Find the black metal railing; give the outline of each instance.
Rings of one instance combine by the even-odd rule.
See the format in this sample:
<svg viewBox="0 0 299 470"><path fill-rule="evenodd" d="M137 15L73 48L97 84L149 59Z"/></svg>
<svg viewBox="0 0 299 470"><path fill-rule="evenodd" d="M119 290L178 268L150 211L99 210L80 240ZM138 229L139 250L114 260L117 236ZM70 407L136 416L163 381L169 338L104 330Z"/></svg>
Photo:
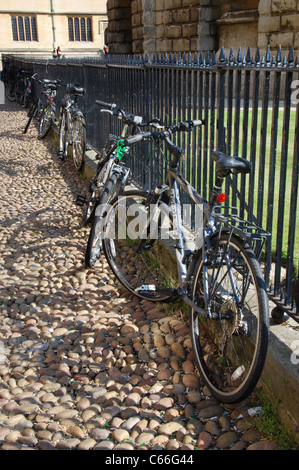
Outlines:
<svg viewBox="0 0 299 470"><path fill-rule="evenodd" d="M242 176L227 178L226 191L229 196L229 204L238 207L240 215L266 228L272 235L267 243L263 256L266 280L269 290L269 295L281 312L285 311L297 321L299 317L299 304L298 265L299 261L298 198L299 71L299 59L295 58L291 47L287 57L283 56L280 49L273 56L269 47L263 56L258 48L253 56L249 48L244 56L240 49L235 57L232 50L226 55L223 49L219 53L195 54L157 54L150 58L146 56L108 56L101 58L43 60L3 56L3 62L38 73L40 77L59 78L64 82L76 83L86 88L87 92L80 105L86 112L87 136L89 144L97 150L104 146L108 132L118 133L120 124L106 114L101 114L95 103L96 99L116 103L124 109L145 118L158 117L166 124L185 119L205 119L205 126L188 135L180 134L176 142L187 150L181 170L202 195L207 196L212 187L212 163L209 157L211 150L216 149L251 160L254 170L249 178ZM153 149L145 144L133 153L129 162L136 176L140 178L143 186L151 187L159 181L159 169L153 158ZM62 97L59 91L57 101Z"/></svg>

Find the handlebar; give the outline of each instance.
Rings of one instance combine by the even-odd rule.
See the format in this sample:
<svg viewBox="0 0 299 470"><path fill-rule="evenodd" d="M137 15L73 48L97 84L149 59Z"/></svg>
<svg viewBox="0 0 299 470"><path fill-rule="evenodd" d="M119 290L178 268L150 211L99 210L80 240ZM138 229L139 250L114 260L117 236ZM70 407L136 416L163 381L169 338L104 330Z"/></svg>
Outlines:
<svg viewBox="0 0 299 470"><path fill-rule="evenodd" d="M114 103L107 103L96 99L95 103L102 108L106 108L105 109L101 109L101 112L107 112L124 120L128 124L140 126L142 123L143 118L140 116L136 116L126 112L119 107L119 106Z"/></svg>
<svg viewBox="0 0 299 470"><path fill-rule="evenodd" d="M165 127L160 125L160 121L157 117L146 122L143 122L143 117L130 114L120 108L117 104L104 102L100 100L96 100L95 103L102 108L100 112L107 112L124 120L128 124L134 125L140 127L153 126L159 128L163 128Z"/></svg>
<svg viewBox="0 0 299 470"><path fill-rule="evenodd" d="M156 140L164 140L168 149L174 154L176 148L181 154L183 151L174 145L170 139L169 135L174 133L178 131L190 131L199 126L203 125L205 121L199 120L189 120L187 121L183 121L179 122L172 126L167 127L161 132L154 131L142 132L131 137L125 139L124 144L126 145L130 145L134 144L143 140L147 140L152 138Z"/></svg>
<svg viewBox="0 0 299 470"><path fill-rule="evenodd" d="M203 125L205 121L199 120L189 120L187 121L182 121L177 123L172 126L166 127L162 132L153 131L141 132L131 137L124 139L123 144L127 146L134 144L143 140L147 140L151 139L156 140L164 140L167 150L178 160L184 153L184 151L173 143L170 138L170 135L178 131L192 131L195 127Z"/></svg>

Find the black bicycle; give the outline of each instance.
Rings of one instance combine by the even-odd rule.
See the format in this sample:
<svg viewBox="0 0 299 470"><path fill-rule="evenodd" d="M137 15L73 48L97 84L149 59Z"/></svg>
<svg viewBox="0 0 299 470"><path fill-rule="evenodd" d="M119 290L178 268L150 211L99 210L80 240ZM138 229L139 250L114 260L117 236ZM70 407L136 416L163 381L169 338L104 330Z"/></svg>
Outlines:
<svg viewBox="0 0 299 470"><path fill-rule="evenodd" d="M31 99L32 87L32 79L34 79L35 75L36 74L32 75L31 73L24 70L21 70L18 75L18 79L17 79L15 92L16 96L16 100L18 104L19 104L25 108L27 108L29 104Z"/></svg>
<svg viewBox="0 0 299 470"><path fill-rule="evenodd" d="M143 299L160 302L181 297L190 308L190 325L192 345L197 366L203 379L215 397L224 402L237 402L250 395L260 378L267 352L269 316L267 292L260 265L259 258L266 239L270 234L254 224L239 217L237 209L220 205L226 199L221 190L224 179L231 173L250 173L251 163L241 158L228 156L220 152L211 152L216 177L209 201L202 197L180 173L179 166L184 151L173 143L169 136L178 131L190 131L202 121L183 121L160 132L145 132L126 139L124 143L130 146L142 140L154 141L159 150L163 142L171 157L167 162L168 170L163 183L152 192L133 190L124 193L112 201L102 226L102 236L104 253L116 277L129 291ZM184 194L191 204L182 204Z"/></svg>
<svg viewBox="0 0 299 470"><path fill-rule="evenodd" d="M61 103L59 117L59 157L63 160L68 154L68 146L72 145L72 153L74 165L77 170L80 171L83 165L86 146L86 131L85 118L83 112L78 108L77 101L78 97L84 96L85 92L84 88L68 84L66 85L60 85L66 87L66 93Z"/></svg>
<svg viewBox="0 0 299 470"><path fill-rule="evenodd" d="M38 96L34 101L28 113L29 118L23 132L24 134L27 133L29 127L33 119L35 119L39 122L38 133L39 138L45 138L50 130L55 117L56 107L54 102L54 98L56 95L57 88L60 82L57 80L41 79L34 78L35 81L40 84L42 88Z"/></svg>
<svg viewBox="0 0 299 470"><path fill-rule="evenodd" d="M123 123L123 127L120 138L110 134L106 145L99 156L96 173L89 187L90 196L87 207L84 223L91 224L91 228L88 240L85 256L85 263L87 267L92 267L101 254L102 246L101 227L106 211L107 204L115 197L123 192L124 188L130 181L131 172L124 162L125 156L129 153L130 147L123 144L126 136L133 135L145 126L158 125L157 119L144 123L142 117L133 115L122 110L118 105L106 103L98 100L95 103L102 108L100 112L107 112L121 119Z"/></svg>
<svg viewBox="0 0 299 470"><path fill-rule="evenodd" d="M2 72L1 78L4 83L5 87L5 95L8 100L12 102L16 102L16 88L18 69L15 67L11 65L7 64L6 63Z"/></svg>

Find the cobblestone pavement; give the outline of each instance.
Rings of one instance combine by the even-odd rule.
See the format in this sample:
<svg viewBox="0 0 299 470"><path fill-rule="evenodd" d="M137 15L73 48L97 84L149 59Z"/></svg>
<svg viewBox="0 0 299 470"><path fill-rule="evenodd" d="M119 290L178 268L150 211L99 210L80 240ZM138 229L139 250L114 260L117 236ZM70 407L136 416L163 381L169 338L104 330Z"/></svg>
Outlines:
<svg viewBox="0 0 299 470"><path fill-rule="evenodd" d="M36 127L32 126L26 136L22 134L27 115L18 105L8 104L0 107L1 138L0 197L1 201L0 272L0 449L107 449L153 449L157 450L232 449L277 449L276 443L265 439L254 426L254 418L249 415L253 404L248 400L236 406L226 407L211 397L194 370L188 324L181 311L139 300L118 287L103 257L95 269L84 269L84 252L88 231L81 227L82 209L74 204L75 195L85 193L88 182L74 171L71 161L61 163L57 158L57 149L51 136L42 141L37 139Z"/></svg>

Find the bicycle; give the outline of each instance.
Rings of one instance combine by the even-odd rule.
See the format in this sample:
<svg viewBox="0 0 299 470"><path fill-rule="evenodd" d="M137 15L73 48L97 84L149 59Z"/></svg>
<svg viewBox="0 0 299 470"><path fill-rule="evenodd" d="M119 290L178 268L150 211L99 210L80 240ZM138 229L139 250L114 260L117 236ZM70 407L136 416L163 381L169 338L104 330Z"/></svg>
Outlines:
<svg viewBox="0 0 299 470"><path fill-rule="evenodd" d="M32 84L31 80L34 75L32 75L28 72L21 70L19 74L18 75L18 79L16 83L16 99L17 103L26 108L28 107L31 97L32 88Z"/></svg>
<svg viewBox="0 0 299 470"><path fill-rule="evenodd" d="M106 205L115 197L123 191L128 181L131 174L130 169L126 167L123 159L130 149L129 147L123 144L124 138L129 135L134 135L137 130L144 126L153 125L157 124L157 119L146 123L142 123L142 117L133 115L122 110L118 105L107 103L97 100L96 104L102 107L101 112L107 112L119 118L123 121L123 128L119 138L114 135L110 134L106 145L98 157L98 161L96 172L89 188L90 194L85 217L84 224L91 224L91 227L85 255L85 263L87 267L92 267L100 256L102 248L101 225L105 212ZM79 203L86 201L79 198Z"/></svg>
<svg viewBox="0 0 299 470"><path fill-rule="evenodd" d="M44 79L40 80L35 77L34 78L35 81L42 85L42 89L38 97L34 101L28 113L29 118L25 127L23 133L26 134L31 123L33 118L39 122L38 135L41 139L46 137L50 130L55 116L56 111L56 107L54 102L54 98L56 95L57 88L59 84L59 80L54 80Z"/></svg>
<svg viewBox="0 0 299 470"><path fill-rule="evenodd" d="M59 117L59 156L62 160L68 156L68 146L72 145L72 155L75 168L79 171L81 170L84 162L85 149L86 143L86 130L84 114L77 106L77 97L85 95L85 90L86 89L69 84L60 86L66 86L66 93L61 103Z"/></svg>
<svg viewBox="0 0 299 470"><path fill-rule="evenodd" d="M113 272L122 285L133 294L143 299L159 302L180 298L190 307L190 328L192 347L196 363L203 380L216 398L223 402L231 403L240 401L251 393L259 380L267 354L269 317L267 293L259 261L260 255L266 239L270 234L254 224L239 218L236 208L224 207L220 204L225 198L221 190L224 179L231 173L250 173L251 163L239 157L232 157L214 150L210 155L215 164L215 183L209 199L204 199L179 171L179 164L184 152L171 141L170 135L178 131L190 131L204 123L200 121L183 121L160 132L145 132L126 139L124 143L130 146L142 140L154 141L158 146L164 143L171 156L164 183L151 192L136 190L128 191L112 201L102 226L103 251ZM180 191L190 197L195 213L183 220Z"/></svg>
<svg viewBox="0 0 299 470"><path fill-rule="evenodd" d="M16 102L16 93L17 73L17 69L13 66L5 64L2 74L2 81L4 82L5 88L5 95L8 100L12 102Z"/></svg>

